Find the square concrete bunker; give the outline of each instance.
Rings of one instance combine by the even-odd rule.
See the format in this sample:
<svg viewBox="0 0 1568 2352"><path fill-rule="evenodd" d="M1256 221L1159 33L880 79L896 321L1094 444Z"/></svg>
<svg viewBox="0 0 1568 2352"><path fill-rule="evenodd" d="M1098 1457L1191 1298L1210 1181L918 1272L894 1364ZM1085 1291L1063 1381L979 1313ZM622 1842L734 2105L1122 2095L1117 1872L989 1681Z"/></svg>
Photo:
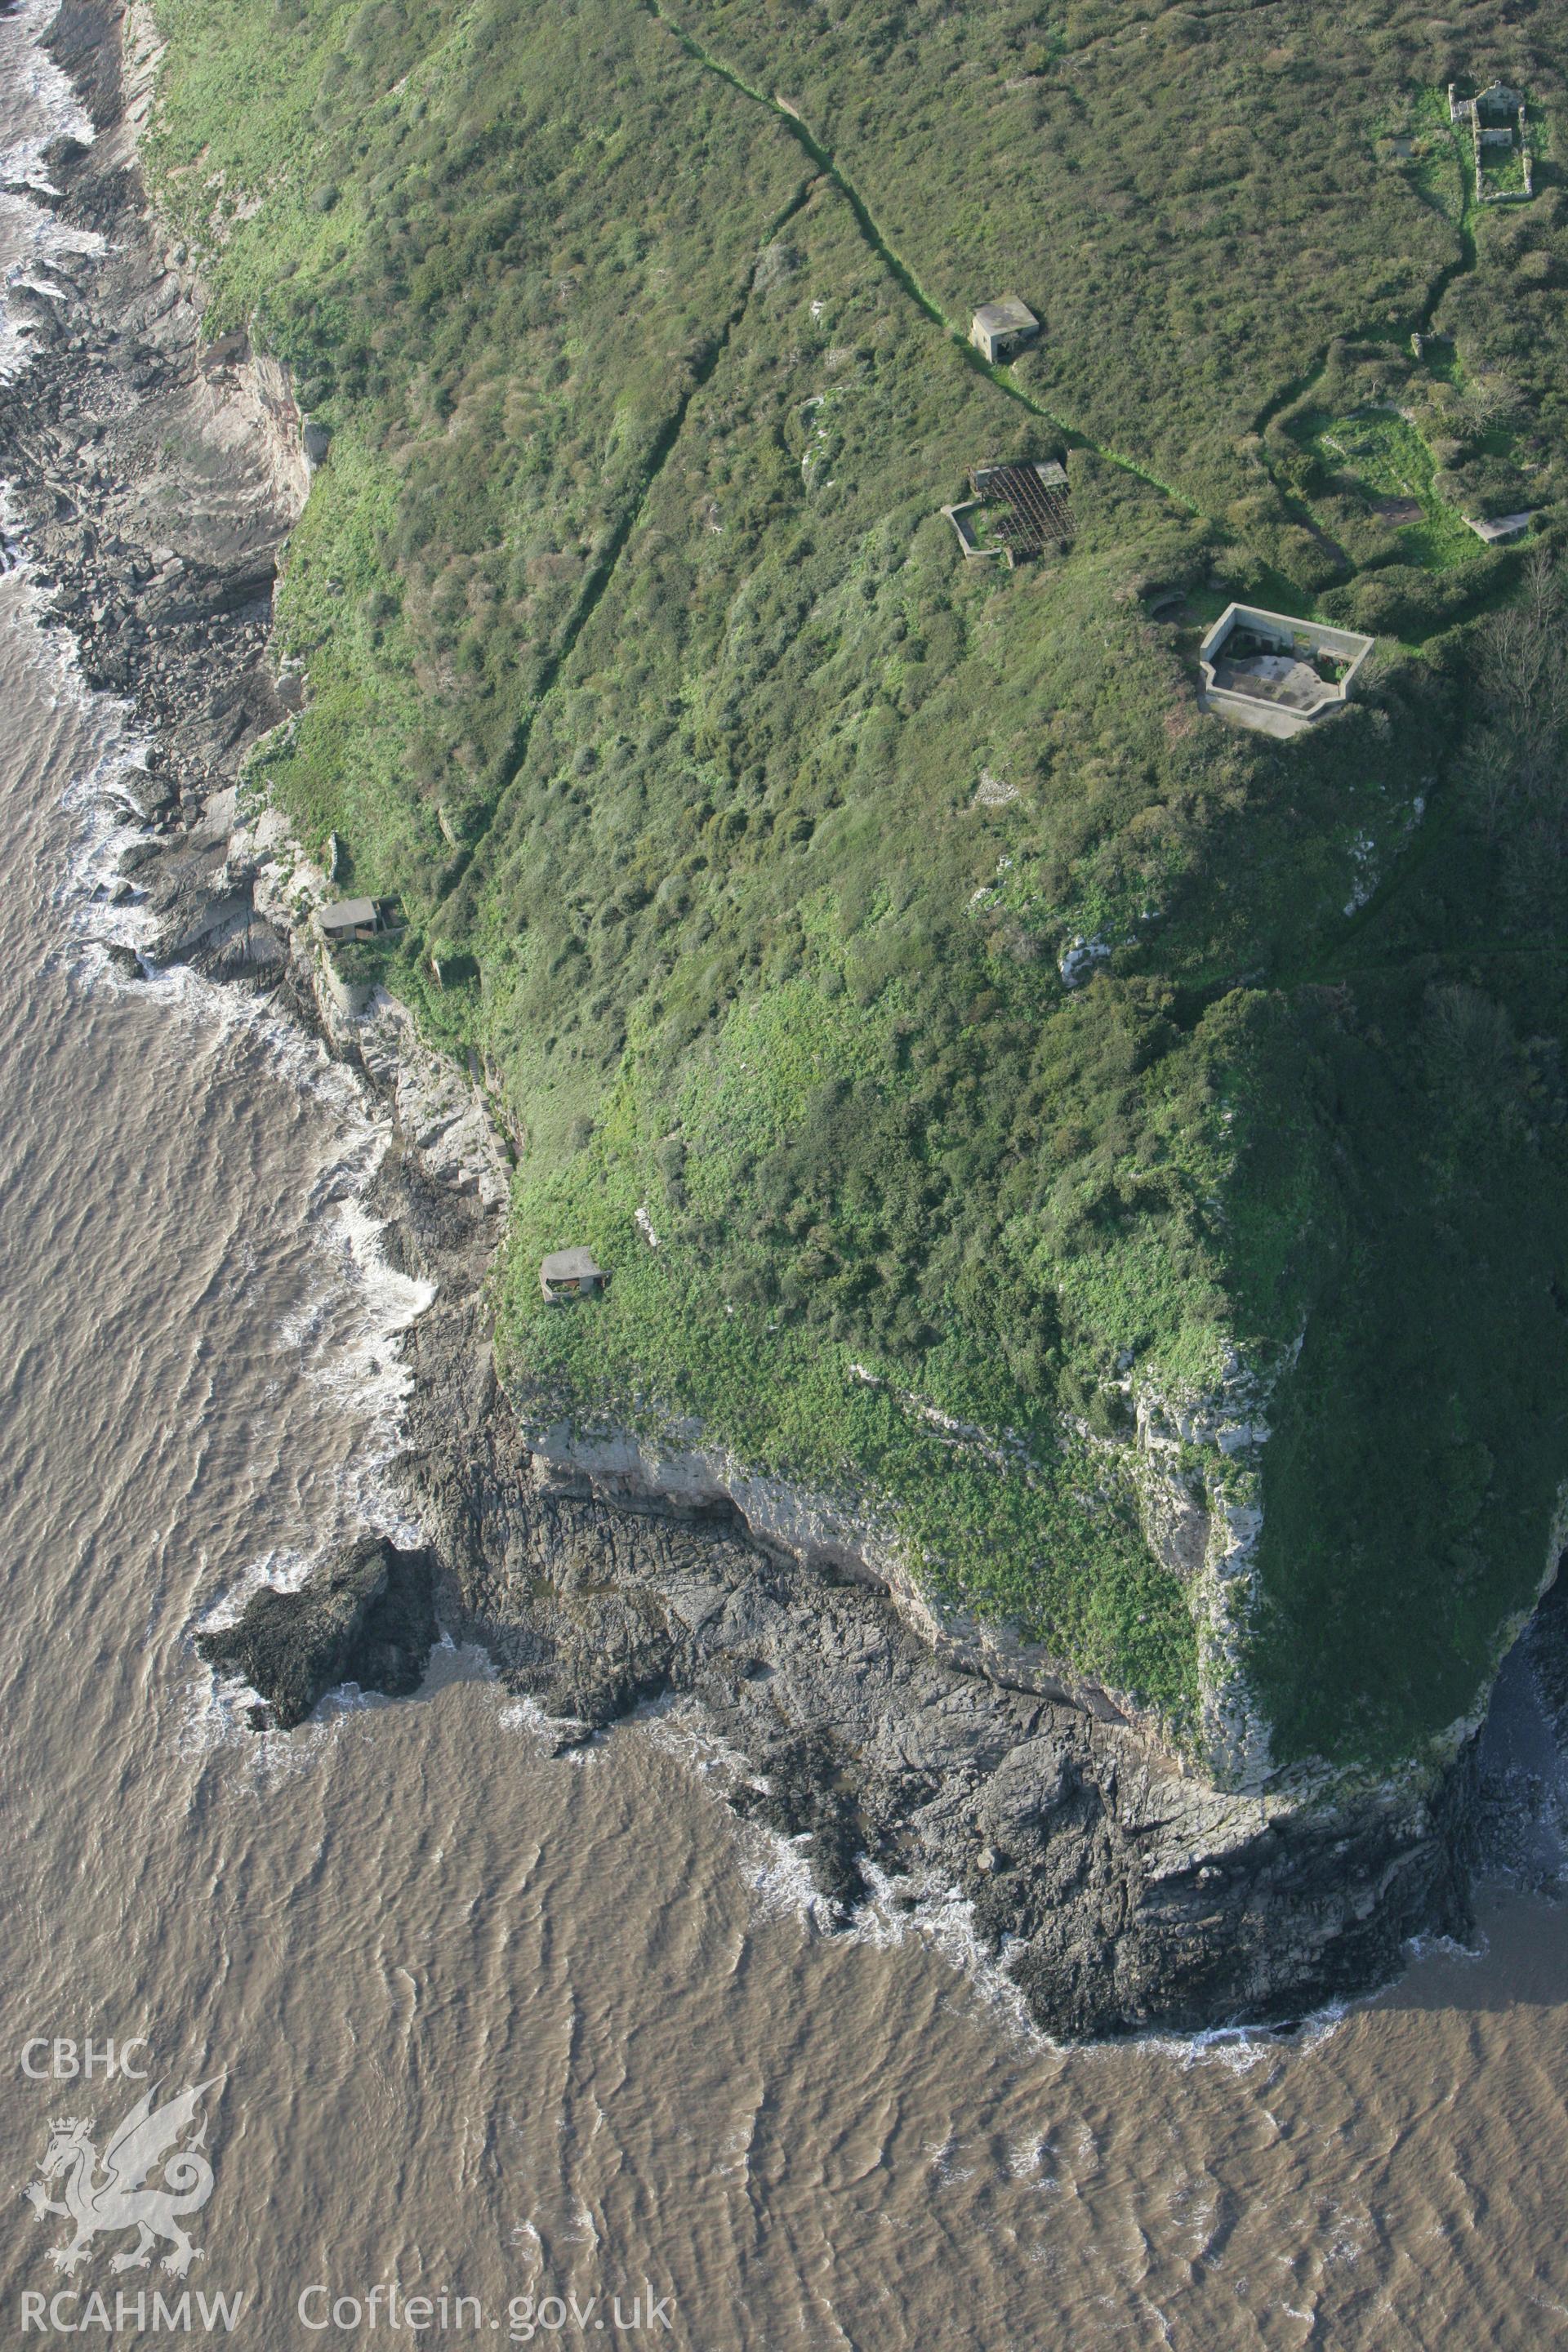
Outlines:
<svg viewBox="0 0 1568 2352"><path fill-rule="evenodd" d="M542 1260L540 1276L542 1297L552 1304L563 1305L575 1298L598 1296L607 1286L609 1276L598 1265L588 1248L577 1246L546 1255Z"/></svg>
<svg viewBox="0 0 1568 2352"><path fill-rule="evenodd" d="M1343 709L1375 644L1372 636L1233 602L1212 625L1200 646L1200 707L1229 719L1279 737L1295 735Z"/></svg>
<svg viewBox="0 0 1568 2352"><path fill-rule="evenodd" d="M1040 322L1017 296L1010 294L979 307L973 315L970 341L990 364L1002 363L1037 338Z"/></svg>

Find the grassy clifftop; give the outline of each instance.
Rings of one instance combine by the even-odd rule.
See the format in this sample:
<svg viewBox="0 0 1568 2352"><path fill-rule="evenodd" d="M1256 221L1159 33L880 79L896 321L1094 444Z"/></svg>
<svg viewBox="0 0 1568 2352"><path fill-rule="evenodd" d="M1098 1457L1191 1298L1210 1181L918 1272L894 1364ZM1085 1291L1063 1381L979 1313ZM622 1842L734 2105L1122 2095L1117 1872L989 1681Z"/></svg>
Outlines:
<svg viewBox="0 0 1568 2352"><path fill-rule="evenodd" d="M159 199L205 260L214 328L247 321L334 437L289 552L279 636L309 676L306 711L267 752L266 781L313 841L334 830L356 887L402 892L413 922L386 977L442 1037L479 1049L523 1137L500 1325L509 1379L543 1412L701 1427L741 1456L890 1513L933 1590L1019 1622L1073 1662L1191 1725L1213 1625L1145 1539L1151 1503L1131 1417L1158 1399L1171 1427L1247 1371L1273 1433L1183 1439L1163 1474L1211 1515L1263 1501L1262 1541L1233 1627L1282 1758L1405 1754L1471 1706L1505 1622L1538 1582L1564 1444L1561 919L1568 910L1561 719L1516 623L1552 635L1555 591L1456 520L1509 499L1553 517L1563 472L1564 205L1546 152L1533 206L1479 219L1436 89L1493 68L1530 87L1546 147L1561 79L1551 39L1472 11L1461 42L1411 9L1075 10L494 5L157 0L168 49L149 155ZM1233 592L1357 622L1381 635L1364 703L1312 739L1281 746L1198 717L1194 654L1202 622ZM1068 457L1076 538L1037 566L965 565L940 509L985 457ZM972 302L1008 289L1043 315L1041 348L996 374L962 346ZM552 1315L537 1300L539 1253L582 1240L617 1275L593 1312Z"/></svg>

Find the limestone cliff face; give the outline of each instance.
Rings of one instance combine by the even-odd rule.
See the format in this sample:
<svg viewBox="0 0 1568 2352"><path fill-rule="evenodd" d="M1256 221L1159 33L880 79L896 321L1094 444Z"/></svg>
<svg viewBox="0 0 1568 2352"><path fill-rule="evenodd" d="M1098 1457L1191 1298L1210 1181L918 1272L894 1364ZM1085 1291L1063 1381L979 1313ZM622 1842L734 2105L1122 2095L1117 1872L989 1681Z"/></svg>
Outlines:
<svg viewBox="0 0 1568 2352"><path fill-rule="evenodd" d="M1196 1771L1217 1790L1254 1797L1288 1788L1294 1799L1339 1803L1344 1776L1324 1762L1277 1767L1268 1717L1249 1682L1246 1649L1258 1602L1265 1456L1272 1397L1300 1355L1300 1337L1266 1377L1233 1349L1207 1389L1126 1383L1135 1430L1131 1440L1089 1439L1137 1495L1147 1544L1184 1586L1199 1636L1200 1713L1195 1739L1184 1754L1173 1751L1164 1727L1132 1696L1079 1671L1009 1623L987 1622L931 1594L890 1510L868 1498L828 1495L757 1473L691 1423L666 1426L654 1434L557 1421L520 1423L539 1471L614 1507L731 1509L752 1539L831 1578L858 1580L883 1594L904 1624L948 1665L1084 1711L1137 1735L1174 1771ZM1481 1727L1497 1669L1530 1619L1526 1609L1499 1627L1490 1665L1469 1708L1387 1784L1411 1792L1435 1784ZM1546 1533L1538 1595L1552 1583L1568 1535L1568 1482Z"/></svg>
<svg viewBox="0 0 1568 2352"><path fill-rule="evenodd" d="M1263 1468L1273 1395L1296 1365L1302 1342L1299 1337L1267 1379L1231 1352L1220 1381L1207 1392L1141 1390L1136 1398L1136 1451L1131 1470L1141 1496L1145 1533L1152 1549L1185 1584L1199 1633L1202 1698L1201 1754L1205 1770L1218 1785L1244 1793L1279 1785L1268 1718L1248 1682L1245 1642L1259 1596L1258 1554L1263 1528ZM1424 1759L1412 1759L1407 1776L1436 1775L1450 1765L1482 1728L1497 1672L1531 1620L1534 1604L1554 1581L1568 1537L1568 1486L1564 1481L1544 1536L1542 1570L1532 1603L1500 1624L1471 1708L1435 1736ZM1335 1777L1327 1766L1292 1768L1289 1784L1300 1790L1332 1787Z"/></svg>
<svg viewBox="0 0 1568 2352"><path fill-rule="evenodd" d="M1163 1727L1132 1696L1080 1672L1009 1623L984 1621L931 1594L889 1510L758 1474L690 1421L650 1434L571 1423L526 1421L529 1442L541 1466L583 1479L605 1502L638 1506L661 1497L680 1507L731 1507L752 1537L813 1567L868 1582L886 1594L904 1622L938 1654L956 1666L1084 1709L1099 1720L1124 1725L1160 1745ZM1242 1653L1247 1622L1255 1597L1268 1386L1233 1352L1211 1391L1164 1393L1146 1385L1134 1393L1135 1437L1130 1442L1079 1437L1094 1444L1136 1491L1150 1549L1184 1584L1198 1631L1202 1681L1196 1763L1217 1787L1240 1792L1264 1790L1271 1773L1268 1725L1247 1685Z"/></svg>
<svg viewBox="0 0 1568 2352"><path fill-rule="evenodd" d="M254 352L244 331L216 337L203 349L183 421L187 432L210 453L210 478L224 487L218 509L228 521L252 509L291 528L304 509L312 472L304 449L303 425L286 368L271 355ZM147 0L129 0L121 28L121 86L118 104L95 159L100 173L116 170L137 175L139 146L153 118L159 69L166 47ZM171 240L154 209L146 207L142 223L168 294L199 318L205 307L205 288L187 261L184 244Z"/></svg>
<svg viewBox="0 0 1568 2352"><path fill-rule="evenodd" d="M1201 1751L1205 1768L1219 1784L1240 1790L1264 1787L1271 1769L1269 1727L1247 1685L1242 1652L1246 1630L1257 1596L1257 1554L1262 1528L1261 1454L1269 1434L1267 1414L1271 1384L1261 1378L1233 1349L1215 1387L1204 1392L1142 1387L1135 1396L1136 1441L1131 1464L1150 1548L1184 1583L1198 1631L1201 1693Z"/></svg>
<svg viewBox="0 0 1568 2352"><path fill-rule="evenodd" d="M635 1507L658 1499L691 1510L722 1504L731 1508L754 1539L829 1575L859 1580L884 1593L903 1622L937 1654L954 1666L1044 1696L1079 1706L1099 1719L1139 1727L1150 1738L1157 1736L1157 1723L1133 1698L1080 1673L1008 1623L988 1622L931 1596L890 1516L867 1501L849 1501L758 1473L689 1423L652 1437L622 1431L587 1432L570 1423L527 1423L528 1442L542 1469L574 1475L604 1501Z"/></svg>

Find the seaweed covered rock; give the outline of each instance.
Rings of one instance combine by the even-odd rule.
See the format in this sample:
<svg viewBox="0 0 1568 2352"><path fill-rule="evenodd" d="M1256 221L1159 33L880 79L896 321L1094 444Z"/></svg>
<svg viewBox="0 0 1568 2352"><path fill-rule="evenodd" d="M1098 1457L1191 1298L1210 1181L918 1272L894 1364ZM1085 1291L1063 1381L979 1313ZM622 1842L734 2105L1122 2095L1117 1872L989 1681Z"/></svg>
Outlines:
<svg viewBox="0 0 1568 2352"><path fill-rule="evenodd" d="M427 1550L402 1550L383 1537L366 1535L321 1568L295 1592L265 1586L252 1598L237 1624L197 1635L197 1649L207 1662L245 1677L266 1703L252 1715L257 1728L290 1728L306 1718L326 1691L347 1680L391 1697L416 1690L437 1633L433 1598L433 1562Z"/></svg>

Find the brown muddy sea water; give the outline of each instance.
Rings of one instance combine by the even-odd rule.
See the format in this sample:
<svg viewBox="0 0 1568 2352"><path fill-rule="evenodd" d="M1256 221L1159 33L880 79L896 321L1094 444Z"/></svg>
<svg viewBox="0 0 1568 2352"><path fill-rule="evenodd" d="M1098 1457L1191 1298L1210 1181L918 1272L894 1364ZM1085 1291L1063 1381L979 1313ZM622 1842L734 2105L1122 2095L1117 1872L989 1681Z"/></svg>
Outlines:
<svg viewBox="0 0 1568 2352"><path fill-rule="evenodd" d="M1289 2046L1237 2040L1058 2054L966 1957L959 1915L822 1934L790 1853L741 1832L705 1784L691 1729L665 1717L625 1728L576 1761L552 1761L477 1657L444 1650L418 1699L397 1706L340 1700L292 1738L256 1739L192 1652L191 1624L263 1573L294 1575L363 1517L397 1524L384 1466L397 1437L395 1329L422 1302L382 1268L355 1199L381 1138L343 1077L253 1009L178 975L123 985L91 943L119 919L90 901L136 755L119 712L81 695L22 566L0 578L0 2341L153 2341L175 2334L227 2333L258 2349L415 2339L385 2290L432 2301L423 2341L677 2344L686 2352L1017 2352L1017 2347L1530 2347L1568 2341L1568 1917L1501 1885L1483 1906L1484 1950L1426 1954L1395 1989ZM110 2265L132 2235L100 2232L71 2276L48 2263L70 2227L24 2201L58 2116L90 2116L100 2155L144 2084L104 2071L106 2043L165 2089L204 2083L215 2188L188 2227L205 2255L185 2278ZM0 21L0 145L14 157L66 119L69 103L31 47L40 8ZM0 272L47 261L45 223L0 196Z"/></svg>

